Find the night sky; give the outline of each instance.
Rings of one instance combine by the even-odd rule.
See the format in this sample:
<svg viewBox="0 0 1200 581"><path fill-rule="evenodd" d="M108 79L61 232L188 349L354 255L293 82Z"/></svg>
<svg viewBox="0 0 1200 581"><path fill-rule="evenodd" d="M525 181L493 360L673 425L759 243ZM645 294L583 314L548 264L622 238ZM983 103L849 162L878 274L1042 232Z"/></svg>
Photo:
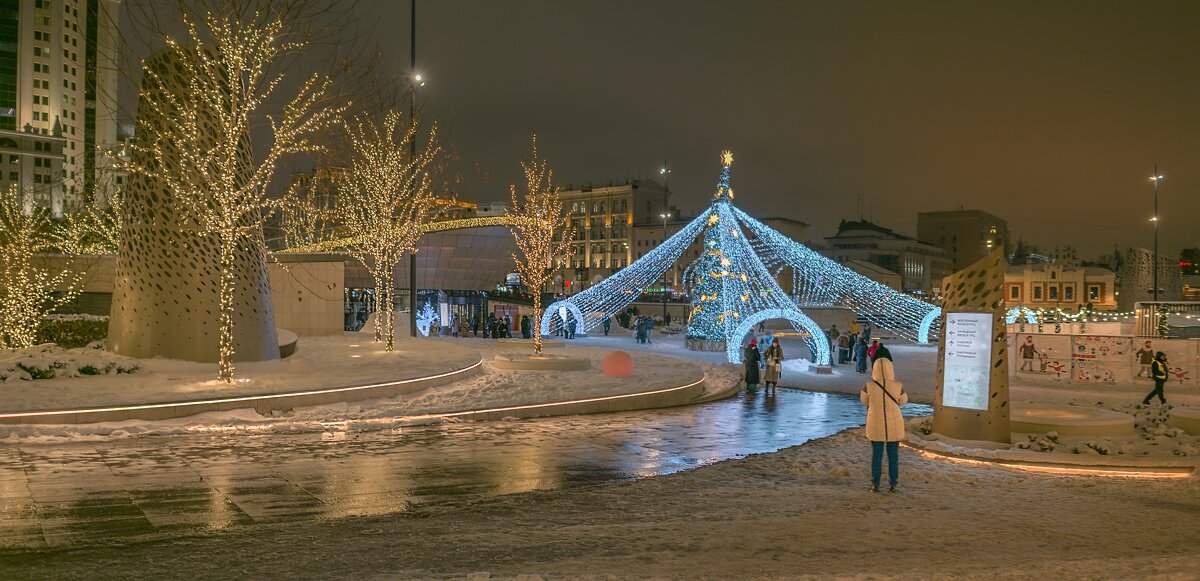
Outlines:
<svg viewBox="0 0 1200 581"><path fill-rule="evenodd" d="M452 1L418 0L418 67L429 79L420 101L460 155L461 197L482 202L507 198L507 184L520 178L518 160L527 154L529 131L534 130L562 185L653 176L667 159L675 203L689 213L705 206L716 182L721 148L734 150L733 186L739 203L753 214L791 217L810 223L813 240L835 233L838 220L858 217L857 196L864 196L866 218L913 236L918 211L979 208L1007 218L1012 234L1046 249L1074 243L1085 260L1126 245L1151 245L1152 187L1148 179L1156 161L1166 177L1161 192L1161 251L1175 256L1182 247L1200 245L1196 220L1200 215L1200 141L1200 2L917 2ZM374 36L401 75L409 61L408 1L364 0L363 13L347 30Z"/></svg>

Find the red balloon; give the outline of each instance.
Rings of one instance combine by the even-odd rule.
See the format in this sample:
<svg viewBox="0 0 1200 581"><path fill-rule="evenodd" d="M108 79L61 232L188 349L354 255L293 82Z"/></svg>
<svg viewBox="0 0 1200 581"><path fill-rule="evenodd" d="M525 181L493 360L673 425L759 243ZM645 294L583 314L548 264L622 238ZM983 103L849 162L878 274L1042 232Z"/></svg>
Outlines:
<svg viewBox="0 0 1200 581"><path fill-rule="evenodd" d="M604 357L602 361L602 368L604 375L612 377L628 377L632 374L634 365L632 357L627 352L621 351L613 351Z"/></svg>

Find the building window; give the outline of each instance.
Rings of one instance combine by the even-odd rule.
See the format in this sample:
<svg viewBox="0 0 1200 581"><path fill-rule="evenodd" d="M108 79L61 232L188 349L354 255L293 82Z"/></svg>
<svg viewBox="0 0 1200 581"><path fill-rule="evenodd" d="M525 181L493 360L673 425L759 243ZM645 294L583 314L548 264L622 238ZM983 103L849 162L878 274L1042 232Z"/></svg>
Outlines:
<svg viewBox="0 0 1200 581"><path fill-rule="evenodd" d="M1096 285L1092 285L1088 287L1088 297L1089 301L1097 301L1101 300L1101 293L1100 286Z"/></svg>
<svg viewBox="0 0 1200 581"><path fill-rule="evenodd" d="M1048 288L1048 299L1052 301L1057 301L1059 297L1058 288L1056 285L1053 285Z"/></svg>
<svg viewBox="0 0 1200 581"><path fill-rule="evenodd" d="M1071 285L1065 285L1063 291L1064 300L1069 301L1075 301L1074 292L1074 287Z"/></svg>
<svg viewBox="0 0 1200 581"><path fill-rule="evenodd" d="M1020 285L1010 285L1010 299L1015 300L1020 300Z"/></svg>
<svg viewBox="0 0 1200 581"><path fill-rule="evenodd" d="M1037 301L1041 301L1043 297L1043 288L1040 286L1033 286L1033 300Z"/></svg>

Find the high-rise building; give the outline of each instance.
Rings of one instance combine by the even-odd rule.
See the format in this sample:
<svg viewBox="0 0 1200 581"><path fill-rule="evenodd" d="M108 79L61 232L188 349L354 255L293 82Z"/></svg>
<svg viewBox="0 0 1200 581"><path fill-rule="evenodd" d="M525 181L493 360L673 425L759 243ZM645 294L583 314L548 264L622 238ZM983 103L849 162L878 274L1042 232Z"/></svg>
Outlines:
<svg viewBox="0 0 1200 581"><path fill-rule="evenodd" d="M918 214L917 229L917 238L944 249L951 260L953 271L957 272L987 255L994 248L1004 246L1009 240L1008 228L1005 220L986 212L978 210L955 210L950 211L922 212Z"/></svg>
<svg viewBox="0 0 1200 581"><path fill-rule="evenodd" d="M117 147L117 34L118 0L0 0L0 153L5 157L1 187L17 186L32 206L49 208L60 215L69 205L94 192L97 167L111 166L103 152Z"/></svg>

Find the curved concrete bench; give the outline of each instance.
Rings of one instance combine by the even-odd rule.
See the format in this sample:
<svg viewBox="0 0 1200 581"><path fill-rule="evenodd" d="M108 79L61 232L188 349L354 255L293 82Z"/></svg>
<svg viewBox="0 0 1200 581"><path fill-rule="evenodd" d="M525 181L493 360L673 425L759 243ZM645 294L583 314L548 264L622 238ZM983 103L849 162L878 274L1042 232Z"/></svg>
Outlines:
<svg viewBox="0 0 1200 581"><path fill-rule="evenodd" d="M298 338L297 334L288 330L277 328L277 339L279 346L280 356L281 360L294 354L297 348Z"/></svg>
<svg viewBox="0 0 1200 581"><path fill-rule="evenodd" d="M1128 414L1104 409L1075 406L1028 406L1012 409L1010 419L1012 432L1025 433L1045 433L1053 431L1061 435L1096 436L1134 436L1134 418Z"/></svg>
<svg viewBox="0 0 1200 581"><path fill-rule="evenodd" d="M1200 408L1177 408L1171 409L1167 422L1169 426L1175 427L1183 430L1190 434L1196 435L1200 435Z"/></svg>

